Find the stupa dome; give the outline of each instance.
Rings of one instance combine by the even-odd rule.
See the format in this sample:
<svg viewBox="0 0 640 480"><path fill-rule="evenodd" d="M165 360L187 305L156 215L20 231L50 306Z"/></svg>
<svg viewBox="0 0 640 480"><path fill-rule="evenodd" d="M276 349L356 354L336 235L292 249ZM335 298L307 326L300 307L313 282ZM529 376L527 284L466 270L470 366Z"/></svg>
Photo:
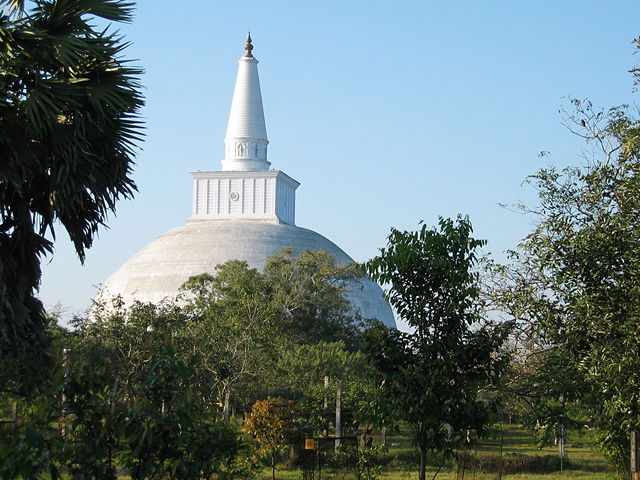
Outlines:
<svg viewBox="0 0 640 480"><path fill-rule="evenodd" d="M121 295L126 305L136 300L154 303L176 296L180 286L191 276L206 272L213 273L216 266L232 259L246 260L251 268L263 269L267 258L282 248L291 247L296 255L304 249L323 250L334 256L339 263L354 262L347 254L332 242L316 232L296 226L269 222L238 220L193 220L164 234L148 244L131 258L110 277L101 288L100 297L105 298ZM376 318L391 327L395 327L394 317L377 284L365 277L350 286L346 295L355 309L365 318Z"/></svg>
<svg viewBox="0 0 640 480"><path fill-rule="evenodd" d="M182 284L190 277L204 273L215 273L216 266L231 260L244 260L252 268L262 269L268 258L282 248L292 248L295 255L306 249L314 251L323 250L334 256L339 263L354 262L344 251L322 235L295 225L295 192L300 184L282 171L269 169L271 164L267 159L268 143L257 66L258 62L252 54L253 47L249 36L244 55L240 60L225 140L225 154L220 171L193 171L193 214L185 225L169 231L147 245L130 259L105 282L99 291L98 300L106 301L119 295L127 306L135 301L155 303L176 297ZM395 327L395 318L378 285L366 277L347 286L346 295L354 308L363 318L379 320L389 327Z"/></svg>

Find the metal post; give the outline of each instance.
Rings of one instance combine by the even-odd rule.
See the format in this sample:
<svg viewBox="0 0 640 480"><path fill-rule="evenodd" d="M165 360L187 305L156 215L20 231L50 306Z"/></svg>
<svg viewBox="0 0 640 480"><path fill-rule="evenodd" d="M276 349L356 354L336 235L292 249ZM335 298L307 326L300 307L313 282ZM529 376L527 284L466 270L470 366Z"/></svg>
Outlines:
<svg viewBox="0 0 640 480"><path fill-rule="evenodd" d="M314 480L315 476L317 461L317 456L316 443L315 439L307 438L305 440L304 449L302 453L303 459L303 480Z"/></svg>

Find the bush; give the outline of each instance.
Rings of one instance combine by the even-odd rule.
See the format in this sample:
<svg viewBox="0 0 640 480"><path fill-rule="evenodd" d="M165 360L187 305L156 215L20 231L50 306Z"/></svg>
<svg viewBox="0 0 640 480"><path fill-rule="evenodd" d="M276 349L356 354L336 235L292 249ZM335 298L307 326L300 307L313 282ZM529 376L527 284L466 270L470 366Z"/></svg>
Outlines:
<svg viewBox="0 0 640 480"><path fill-rule="evenodd" d="M406 450L398 452L391 457L394 465L404 470L409 470L416 469L420 462L419 450L415 449L410 450ZM427 456L427 466L438 468L442 466L446 468L453 467L454 463L439 452L430 452Z"/></svg>
<svg viewBox="0 0 640 480"><path fill-rule="evenodd" d="M488 473L499 472L512 474L524 472L533 473L551 473L561 470L560 458L556 455L542 455L530 456L522 454L512 454L503 456L497 455L488 455L474 456L461 454L458 459L458 469L477 471ZM564 458L562 467L565 469L570 468L569 460Z"/></svg>

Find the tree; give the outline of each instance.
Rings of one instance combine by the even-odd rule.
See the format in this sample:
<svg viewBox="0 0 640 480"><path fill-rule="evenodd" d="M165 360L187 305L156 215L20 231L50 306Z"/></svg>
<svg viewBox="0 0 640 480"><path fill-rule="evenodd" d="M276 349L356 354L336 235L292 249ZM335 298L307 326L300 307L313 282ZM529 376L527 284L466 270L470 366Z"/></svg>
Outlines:
<svg viewBox="0 0 640 480"><path fill-rule="evenodd" d="M138 398L141 383L139 377L148 359L156 353L159 345L169 346L183 363L194 369L189 383L192 391L214 416L223 405L223 415L228 419L233 408L248 409L258 399L274 393L283 384L277 373L277 361L301 342L312 344L325 337L342 339L355 328L350 324L349 305L341 296L342 288L337 278L342 278L343 267L334 265L334 260L324 252L304 252L296 259L288 252L281 252L268 260L268 264L276 263L277 267L263 273L241 261L233 260L218 266L213 274L206 273L192 277L182 286L182 298L179 304L168 302L157 305L137 303L126 309L117 298L109 304L94 306L91 319L81 320L77 326L83 348L98 347L108 351L131 400ZM304 331L300 326L293 327L292 323L304 317L304 321L316 320L317 325Z"/></svg>
<svg viewBox="0 0 640 480"><path fill-rule="evenodd" d="M297 343L310 344L322 341L327 342L344 341L352 347L357 332L356 319L351 305L344 295L348 286L358 282L361 275L355 264L339 264L333 256L323 250L317 251L304 250L295 257L291 248L280 250L268 259L264 269L265 280L270 284L273 300L281 314L284 323L283 328Z"/></svg>
<svg viewBox="0 0 640 480"><path fill-rule="evenodd" d="M441 451L445 456L453 453L456 442L466 438L470 429L481 433L488 420L488 407L479 397L480 390L496 379L507 359L499 352L508 332L508 324L496 328L489 322L483 321L477 272L473 271L477 263L477 249L485 242L471 238L472 228L468 218L458 217L457 221L440 219L438 228L430 229L424 224L416 233L392 229L386 248L381 249L380 255L365 264L366 270L373 279L388 286L386 296L398 313L413 329L412 334L389 330L380 325L368 331L365 338L370 354L387 377L386 387L390 390L390 398L399 414L412 428L414 441L420 451L419 479L424 480L428 451Z"/></svg>
<svg viewBox="0 0 640 480"><path fill-rule="evenodd" d="M190 317L180 308L170 303L157 305L136 303L127 309L123 309L117 298L112 305L95 305L90 318L77 318L75 324L76 343L70 348L80 351L102 350L110 360L114 373L123 390L123 398L131 405L140 399L145 387L144 373L150 358L159 355L161 348L169 348L187 364L189 359L185 353L191 343L187 326ZM200 365L188 364L197 369ZM203 398L201 393L197 398Z"/></svg>
<svg viewBox="0 0 640 480"><path fill-rule="evenodd" d="M220 476L233 465L242 447L237 434L228 424L217 422L203 409L198 397L191 394L189 383L192 371L179 360L170 348L161 345L140 365L138 391L134 402L129 397L122 372L107 350L83 349L81 344L78 350L67 355L63 362L55 365L52 381L29 399L23 400L20 415L16 415L11 435L0 436L0 478L78 478L115 480L123 468L132 479L192 479L209 478L214 474Z"/></svg>
<svg viewBox="0 0 640 480"><path fill-rule="evenodd" d="M133 3L126 0L40 0L29 13L24 12L24 1L2 0L0 6L7 9L0 12L0 150L0 316L0 356L15 358L14 369L2 372L2 384L16 378L23 386L35 375L49 371L42 364L46 359L48 341L44 332L45 316L41 302L34 296L41 280L40 259L53 251L54 228L57 222L67 232L82 262L100 226L105 224L108 213L114 211L118 199L131 197L137 188L130 176L136 143L140 140L142 127L136 115L143 103L138 78L142 71L120 57L126 45L119 34L109 29L96 29L90 22L97 17L110 21L127 22L131 20Z"/></svg>
<svg viewBox="0 0 640 480"><path fill-rule="evenodd" d="M522 208L536 217L537 225L512 254L513 263L504 277L506 288L501 291L504 305L540 339L540 351L565 359L565 370L573 370L572 377L582 379L574 393L587 413L587 423L598 428L600 445L625 477L629 471L629 435L640 430L640 336L640 223L640 122L623 106L604 111L594 109L590 102L572 100L575 112L568 116L568 127L584 139L591 149L584 165L559 171L552 166L539 171L528 179L538 191L540 205L533 209ZM557 384L557 378L551 377L549 384ZM563 413L563 421L573 420Z"/></svg>
<svg viewBox="0 0 640 480"><path fill-rule="evenodd" d="M350 304L343 296L346 281L355 281L358 275L354 266L336 265L335 259L325 251L312 252L305 250L295 257L290 249L284 249L269 258L263 272L249 267L245 261L233 260L217 267L215 274L204 274L192 277L183 285L190 319L185 328L190 332L194 355L206 362L209 373L206 381L215 383L219 390L225 417L229 417L232 405L232 392L236 398L236 406L249 408L255 399L263 396L258 390L273 391L273 384L280 381L272 375L277 358L300 343L311 344L327 340L354 343L356 328ZM243 390L253 390L253 394L245 396L244 403L237 402Z"/></svg>
<svg viewBox="0 0 640 480"><path fill-rule="evenodd" d="M259 452L268 454L271 458L272 480L276 479L275 471L276 457L279 449L284 445L295 426L295 422L296 410L291 402L278 397L268 397L264 400L260 400L255 402L250 413L246 417L245 423L243 428L245 432L253 436L259 446Z"/></svg>
<svg viewBox="0 0 640 480"><path fill-rule="evenodd" d="M319 342L312 345L295 345L282 353L275 366L275 373L278 380L274 384L279 394L295 400L304 419L304 427L308 436L318 436L329 431L330 427L335 427L335 403L338 384L341 384L341 422L346 436L353 433L360 425L365 424L380 427L391 424L391 407L380 386L382 379L380 374L361 351L348 352L344 342Z"/></svg>
<svg viewBox="0 0 640 480"><path fill-rule="evenodd" d="M273 364L274 345L281 336L279 332L278 316L269 297L269 287L261 273L247 265L244 261L233 260L217 267L215 275L203 274L190 278L182 287L188 294L189 302L186 307L191 317L187 328L190 332L194 354L209 372L208 382L213 383L218 387L220 399L223 404L224 417L228 420L231 412L231 395L240 383L250 378L256 378Z"/></svg>

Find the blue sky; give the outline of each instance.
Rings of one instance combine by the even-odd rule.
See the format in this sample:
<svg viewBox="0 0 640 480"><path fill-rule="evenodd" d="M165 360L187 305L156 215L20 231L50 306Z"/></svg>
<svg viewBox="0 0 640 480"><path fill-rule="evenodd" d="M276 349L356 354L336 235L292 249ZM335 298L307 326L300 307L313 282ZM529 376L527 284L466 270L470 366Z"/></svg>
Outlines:
<svg viewBox="0 0 640 480"><path fill-rule="evenodd" d="M531 229L531 219L499 206L520 201L535 203L535 193L522 183L526 176L549 162L561 166L580 163L585 145L567 131L557 110L568 105L567 97L588 98L601 108L638 102L628 70L640 63L631 40L640 35L640 4L635 1L423 1L203 1L175 2L152 0L139 2L134 23L118 27L132 44L125 53L144 68L146 137L133 174L140 191L134 200L121 202L81 267L64 233L59 233L54 256L44 261L41 297L49 309L59 302L69 315L87 309L98 285L139 249L163 233L185 223L191 212L191 170L219 170L223 152L223 141L237 67L247 31L250 27L259 64L272 167L283 171L302 183L297 195L296 225L316 230L339 245L358 262L373 257L383 245L390 228L415 229L421 219L432 226L440 216L470 215L477 237L489 240L486 250L499 258ZM550 158L538 158L541 150L551 152Z"/></svg>

